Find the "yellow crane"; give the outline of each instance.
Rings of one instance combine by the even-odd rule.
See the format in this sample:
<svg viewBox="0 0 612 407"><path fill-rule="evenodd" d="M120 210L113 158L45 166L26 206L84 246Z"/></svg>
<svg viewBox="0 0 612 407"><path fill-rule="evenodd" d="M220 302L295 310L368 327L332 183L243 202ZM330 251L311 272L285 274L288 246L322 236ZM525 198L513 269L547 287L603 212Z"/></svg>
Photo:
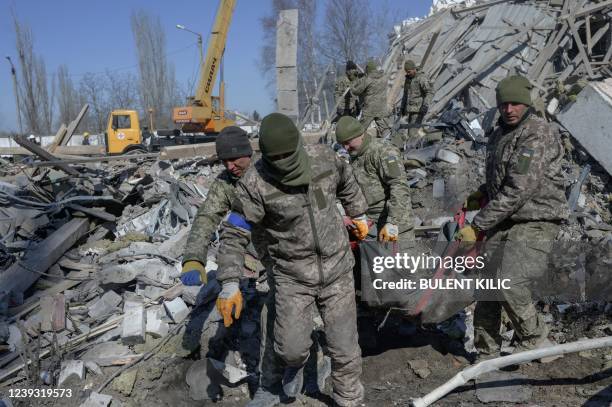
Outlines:
<svg viewBox="0 0 612 407"><path fill-rule="evenodd" d="M217 76L220 71L228 32L235 6L236 0L221 0L219 5L209 43L207 48L206 57L201 66L200 76L195 96L188 98L188 106L173 108L173 121L177 124L181 124L183 132L188 133L204 132L209 133L217 133L229 125L234 125L233 121L225 118L225 101L223 75L221 71L218 96L212 95Z"/></svg>

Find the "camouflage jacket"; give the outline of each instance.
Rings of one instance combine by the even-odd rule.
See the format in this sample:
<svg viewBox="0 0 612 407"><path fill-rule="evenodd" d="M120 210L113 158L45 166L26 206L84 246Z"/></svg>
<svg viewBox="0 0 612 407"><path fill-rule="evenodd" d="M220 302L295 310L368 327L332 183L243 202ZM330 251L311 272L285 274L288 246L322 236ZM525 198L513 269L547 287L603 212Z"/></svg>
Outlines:
<svg viewBox="0 0 612 407"><path fill-rule="evenodd" d="M379 222L379 226L389 223L402 226L404 230L411 229L413 225L411 200L409 187L402 163L400 152L396 147L379 138L374 134L375 130L370 129L366 134L364 141L365 145L359 155L351 158L351 164L358 182L366 198L368 205L368 217Z"/></svg>
<svg viewBox="0 0 612 407"><path fill-rule="evenodd" d="M356 107L356 98L351 94L350 90L345 94L346 89L350 88L351 83L346 75L342 75L336 80L334 90L334 101L337 106L337 110L342 112L344 114L351 114Z"/></svg>
<svg viewBox="0 0 612 407"><path fill-rule="evenodd" d="M389 115L387 104L387 82L382 72L376 71L360 78L358 78L351 82L351 92L360 98L362 111L363 116L384 118Z"/></svg>
<svg viewBox="0 0 612 407"><path fill-rule="evenodd" d="M243 265L243 254L251 236L251 227L258 224L262 226L269 237L268 251L274 263L272 270L275 279L287 279L311 286L324 285L334 281L341 275L351 270L354 263L354 258L349 246L348 236L335 200L340 200L348 216L356 216L366 213L367 203L349 165L340 160L327 145L310 145L305 147L307 153L311 158L312 182L306 187L287 187L273 180L260 160L250 168L237 185L237 196L228 220L223 222L219 252L217 278L222 282L239 278Z"/></svg>
<svg viewBox="0 0 612 407"><path fill-rule="evenodd" d="M413 113L419 113L422 106L424 105L429 106L433 97L433 91L431 83L421 72L417 72L417 75L413 78L405 77L404 88L401 105L401 111L402 115L405 115Z"/></svg>
<svg viewBox="0 0 612 407"><path fill-rule="evenodd" d="M515 128L507 128L501 124L497 126L490 137L487 147L486 170L486 184L483 192L487 193L489 202L475 217L474 224L482 230L490 230L506 219L514 222L537 221L556 221L567 219L569 214L561 170L561 164L564 151L557 133L549 123L529 111L526 116Z"/></svg>
<svg viewBox="0 0 612 407"><path fill-rule="evenodd" d="M237 178L233 176L229 171L225 170L216 177L209 190L205 200L198 209L185 247L183 258L183 263L192 260L198 261L205 266L207 261L208 246L212 235L220 224L222 219L228 212L231 208L231 204L235 198Z"/></svg>

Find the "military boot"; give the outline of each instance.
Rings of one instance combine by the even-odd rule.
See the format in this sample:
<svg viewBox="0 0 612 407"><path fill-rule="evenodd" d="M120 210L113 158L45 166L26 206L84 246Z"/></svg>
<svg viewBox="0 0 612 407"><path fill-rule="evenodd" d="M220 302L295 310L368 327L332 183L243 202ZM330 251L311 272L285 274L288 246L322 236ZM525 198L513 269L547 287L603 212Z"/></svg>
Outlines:
<svg viewBox="0 0 612 407"><path fill-rule="evenodd" d="M291 398L295 398L301 391L303 386L304 378L303 372L304 370L304 366L297 367L286 367L284 375L282 381L283 390L286 395Z"/></svg>
<svg viewBox="0 0 612 407"><path fill-rule="evenodd" d="M246 407L272 407L277 405L281 403L280 393L280 389L269 389L260 385L253 397L253 399L246 404Z"/></svg>

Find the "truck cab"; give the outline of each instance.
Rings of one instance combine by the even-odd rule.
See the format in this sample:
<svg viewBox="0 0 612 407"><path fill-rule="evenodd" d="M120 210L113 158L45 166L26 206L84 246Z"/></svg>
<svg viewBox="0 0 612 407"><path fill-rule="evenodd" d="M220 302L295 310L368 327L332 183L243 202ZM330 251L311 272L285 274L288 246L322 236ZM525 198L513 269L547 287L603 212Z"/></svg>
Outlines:
<svg viewBox="0 0 612 407"><path fill-rule="evenodd" d="M139 121L138 113L133 110L113 110L110 115L106 132L106 149L109 154L121 154L126 153L133 149L141 149L143 141Z"/></svg>

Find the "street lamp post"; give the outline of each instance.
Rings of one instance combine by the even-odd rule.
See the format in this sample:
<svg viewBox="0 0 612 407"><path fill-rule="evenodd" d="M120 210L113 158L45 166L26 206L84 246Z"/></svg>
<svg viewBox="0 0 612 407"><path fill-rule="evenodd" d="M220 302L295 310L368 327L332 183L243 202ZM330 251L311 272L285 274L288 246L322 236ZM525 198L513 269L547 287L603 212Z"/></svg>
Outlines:
<svg viewBox="0 0 612 407"><path fill-rule="evenodd" d="M197 36L198 37L198 41L200 56L200 64L202 64L203 60L203 46L202 35L187 28L183 25L177 23L176 28L189 32Z"/></svg>
<svg viewBox="0 0 612 407"><path fill-rule="evenodd" d="M20 106L18 89L16 73L16 70L14 66L10 57L11 56L5 56L8 61L11 67L11 71L14 91L14 93L16 101L16 107L19 129L20 135L24 134L23 133L21 118L20 111Z"/></svg>

